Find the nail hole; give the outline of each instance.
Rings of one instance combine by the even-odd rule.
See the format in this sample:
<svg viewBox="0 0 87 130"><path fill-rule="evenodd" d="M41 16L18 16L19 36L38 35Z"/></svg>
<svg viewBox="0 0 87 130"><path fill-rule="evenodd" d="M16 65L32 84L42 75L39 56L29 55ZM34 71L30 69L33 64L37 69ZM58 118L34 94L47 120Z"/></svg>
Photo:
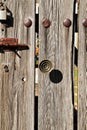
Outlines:
<svg viewBox="0 0 87 130"><path fill-rule="evenodd" d="M22 79L23 82L26 82L26 78L24 76Z"/></svg>
<svg viewBox="0 0 87 130"><path fill-rule="evenodd" d="M2 33L4 30L5 29L2 29Z"/></svg>
<svg viewBox="0 0 87 130"><path fill-rule="evenodd" d="M8 66L6 64L4 67L5 72L9 72Z"/></svg>
<svg viewBox="0 0 87 130"><path fill-rule="evenodd" d="M55 69L53 70L49 73L49 77L51 81L51 82L56 83L60 83L62 81L63 77L63 75L61 71Z"/></svg>

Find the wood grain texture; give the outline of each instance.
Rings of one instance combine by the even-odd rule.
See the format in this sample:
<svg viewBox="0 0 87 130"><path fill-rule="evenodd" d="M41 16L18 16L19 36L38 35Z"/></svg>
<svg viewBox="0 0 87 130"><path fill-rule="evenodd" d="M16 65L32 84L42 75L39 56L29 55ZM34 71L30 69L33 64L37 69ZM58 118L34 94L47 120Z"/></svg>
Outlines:
<svg viewBox="0 0 87 130"><path fill-rule="evenodd" d="M40 62L43 60L47 59L51 61L54 69L61 71L63 77L62 81L56 84L56 83L51 82L50 78L49 77L50 72L47 73L43 73L39 71L39 105L38 130L73 130L73 112L72 93L72 74L71 70L72 50L72 24L70 28L68 28L64 27L63 24L64 19L69 18L72 22L73 12L73 0L64 0L66 1L60 0L41 0L40 3L40 22L39 20L40 26ZM48 18L51 22L51 26L48 28L47 29L43 27L42 22L43 18ZM59 74L58 74L56 78L58 78Z"/></svg>
<svg viewBox="0 0 87 130"><path fill-rule="evenodd" d="M3 2L5 2L8 8L12 15L13 19L13 27L5 28L3 32L2 28L4 28L2 24L0 24L0 37L5 37L5 36L14 38L18 38L19 42L19 44L24 43L28 43L26 44L30 45L30 49L19 52L18 51L18 55L13 52L10 52L0 53L0 129L3 130L34 130L34 55L35 31L35 1L33 0L11 0L7 1L3 0ZM30 28L26 28L23 23L25 18L31 18L32 22L32 26ZM5 72L4 67L6 65L7 65L9 70L9 72ZM27 79L25 80L27 81L23 81L23 78Z"/></svg>
<svg viewBox="0 0 87 130"><path fill-rule="evenodd" d="M79 11L79 50L78 54L79 52L78 57L78 130L87 130L87 28L85 28L82 24L83 19L87 17L87 0L84 1L80 0Z"/></svg>

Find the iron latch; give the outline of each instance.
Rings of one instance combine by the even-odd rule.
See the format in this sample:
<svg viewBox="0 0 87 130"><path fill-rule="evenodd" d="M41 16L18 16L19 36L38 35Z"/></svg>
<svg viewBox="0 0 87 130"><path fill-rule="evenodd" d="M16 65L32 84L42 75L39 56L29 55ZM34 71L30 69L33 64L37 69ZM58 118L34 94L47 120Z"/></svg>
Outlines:
<svg viewBox="0 0 87 130"><path fill-rule="evenodd" d="M16 38L0 38L0 50L3 51L9 51L22 50L28 50L29 48L28 44L18 44L18 39Z"/></svg>

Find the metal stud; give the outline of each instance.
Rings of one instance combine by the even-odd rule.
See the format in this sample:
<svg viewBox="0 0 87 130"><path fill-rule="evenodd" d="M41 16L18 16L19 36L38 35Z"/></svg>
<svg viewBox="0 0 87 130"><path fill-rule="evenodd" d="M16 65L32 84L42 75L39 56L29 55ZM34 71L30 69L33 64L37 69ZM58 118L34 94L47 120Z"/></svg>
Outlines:
<svg viewBox="0 0 87 130"><path fill-rule="evenodd" d="M71 26L71 20L67 18L63 21L63 25L68 28Z"/></svg>
<svg viewBox="0 0 87 130"><path fill-rule="evenodd" d="M84 27L87 27L87 18L83 19L82 23Z"/></svg>
<svg viewBox="0 0 87 130"><path fill-rule="evenodd" d="M46 19L43 19L42 23L45 28L46 28L50 27L51 23L49 19L45 18Z"/></svg>
<svg viewBox="0 0 87 130"><path fill-rule="evenodd" d="M28 18L24 20L24 24L26 27L30 27L32 24L32 23L31 19Z"/></svg>

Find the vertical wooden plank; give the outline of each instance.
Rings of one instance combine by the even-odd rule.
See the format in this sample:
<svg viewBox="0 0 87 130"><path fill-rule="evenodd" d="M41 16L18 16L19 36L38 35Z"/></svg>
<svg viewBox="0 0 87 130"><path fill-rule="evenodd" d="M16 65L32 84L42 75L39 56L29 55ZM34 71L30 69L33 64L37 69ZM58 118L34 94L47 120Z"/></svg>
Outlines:
<svg viewBox="0 0 87 130"><path fill-rule="evenodd" d="M79 11L79 47L78 62L78 130L87 130L87 27L85 27L82 25L83 19L87 18L87 0L84 1L80 0Z"/></svg>
<svg viewBox="0 0 87 130"><path fill-rule="evenodd" d="M39 74L39 119L38 130L73 130L73 112L72 93L72 73L71 69L72 55L72 25L68 28L64 27L63 22L66 18L69 18L72 22L73 12L73 0L64 0L66 1L60 0L41 0L40 3L40 29L40 62L44 60L50 60L52 64L52 69L50 72L44 73L40 71ZM49 28L44 28L42 24L43 18L48 18L51 22L51 24ZM50 67L47 67L49 66L43 65L43 69L45 67L46 69Z"/></svg>
<svg viewBox="0 0 87 130"><path fill-rule="evenodd" d="M18 38L19 44L24 43L28 44L30 48L28 49L30 50L24 50L16 53L12 52L6 52L3 54L2 52L0 55L0 129L3 130L34 130L34 53L35 33L35 0L12 0L6 1L8 0L3 0L3 2L5 2L8 8L9 12L9 14L11 14L9 21L11 20L10 26L11 26L12 22L12 16L13 18L13 26L11 27L8 27L3 38L6 34L7 37ZM29 28L25 27L24 24L24 19L26 18L30 18L32 21L32 26ZM9 70L9 72L5 72L4 67L6 65L7 65ZM2 36L1 35L2 31L1 30L0 36L1 38ZM1 29L1 25L0 28Z"/></svg>

